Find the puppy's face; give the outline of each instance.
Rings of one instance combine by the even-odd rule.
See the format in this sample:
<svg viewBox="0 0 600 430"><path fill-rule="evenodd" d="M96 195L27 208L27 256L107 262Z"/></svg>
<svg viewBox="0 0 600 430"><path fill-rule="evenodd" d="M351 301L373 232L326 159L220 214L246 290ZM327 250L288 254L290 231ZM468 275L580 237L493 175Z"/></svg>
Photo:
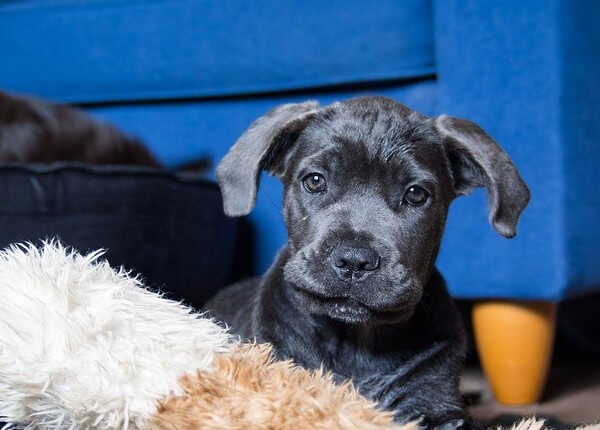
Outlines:
<svg viewBox="0 0 600 430"><path fill-rule="evenodd" d="M434 262L444 225L449 202L454 196L449 168L439 136L426 118L395 103L386 103L365 109L360 105L347 110L331 109L314 118L302 132L288 154L287 165L283 167L285 190L284 214L288 228L288 246L290 257L284 268L284 277L295 289L295 293L310 311L351 323L363 322L374 319L394 321L409 316L420 299Z"/></svg>
<svg viewBox="0 0 600 430"><path fill-rule="evenodd" d="M245 159L256 156L260 160L254 170L249 173L250 178L264 168L280 177L285 186L284 214L288 230L288 258L284 267L284 278L298 301L310 312L350 324L397 322L409 318L420 300L434 264L445 223L448 206L452 199L476 186L489 186L492 224L505 236L512 236L520 213L527 203L528 192L509 159L488 135L472 123L447 117L427 118L392 100L372 97L352 100L322 108L309 104L284 106L292 110L282 119L276 110L259 119L244 135L254 141L257 134L270 141L265 150L252 153L241 149L258 149L242 137L219 167L218 176L224 195L226 212L235 215L254 203L242 199L245 182L238 172ZM256 189L246 191L252 196Z"/></svg>

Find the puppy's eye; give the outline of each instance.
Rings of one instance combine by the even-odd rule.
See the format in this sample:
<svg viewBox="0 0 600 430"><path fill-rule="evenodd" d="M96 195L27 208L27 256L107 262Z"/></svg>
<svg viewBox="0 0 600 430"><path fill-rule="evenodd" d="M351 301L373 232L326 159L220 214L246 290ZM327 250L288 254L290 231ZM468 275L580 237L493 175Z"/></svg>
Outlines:
<svg viewBox="0 0 600 430"><path fill-rule="evenodd" d="M304 189L308 192L312 194L324 192L327 188L326 183L324 178L321 174L317 173L311 173L304 177L302 181Z"/></svg>
<svg viewBox="0 0 600 430"><path fill-rule="evenodd" d="M411 205L415 206L419 206L425 203L429 197L429 193L424 188L415 185L408 188L404 196L404 200Z"/></svg>

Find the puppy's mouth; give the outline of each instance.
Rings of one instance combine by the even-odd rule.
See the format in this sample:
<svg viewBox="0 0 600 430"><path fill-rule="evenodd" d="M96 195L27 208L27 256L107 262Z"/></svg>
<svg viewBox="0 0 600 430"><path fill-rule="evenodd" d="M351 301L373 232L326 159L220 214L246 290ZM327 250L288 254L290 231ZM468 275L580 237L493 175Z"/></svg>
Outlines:
<svg viewBox="0 0 600 430"><path fill-rule="evenodd" d="M364 323L374 318L375 316L373 311L361 303L353 299L341 298L334 299L330 299L322 303L326 314L329 317L346 323L353 324Z"/></svg>
<svg viewBox="0 0 600 430"><path fill-rule="evenodd" d="M310 302L308 308L313 313L325 316L331 319L348 324L364 324L371 321L396 321L400 319L406 319L399 316L408 314L406 309L396 309L392 311L384 311L376 310L361 302L351 297L334 297L324 296L302 289L296 289L297 294L298 293Z"/></svg>
<svg viewBox="0 0 600 430"><path fill-rule="evenodd" d="M420 297L417 293L420 289L414 287L405 270L399 270L386 274L375 274L365 281L348 283L332 275L329 265L316 272L312 272L303 253L297 253L293 258L289 259L284 268L283 275L291 289L292 294L299 305L311 314L317 316L324 316L328 318L350 324L362 324L371 322L379 324L388 324L405 321L413 315Z"/></svg>

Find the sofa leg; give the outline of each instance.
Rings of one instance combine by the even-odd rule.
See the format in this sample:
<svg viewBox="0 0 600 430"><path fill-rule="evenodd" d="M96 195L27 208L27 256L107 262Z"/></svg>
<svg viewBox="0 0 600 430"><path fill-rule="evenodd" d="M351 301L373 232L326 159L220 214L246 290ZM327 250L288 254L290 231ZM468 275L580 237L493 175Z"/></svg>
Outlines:
<svg viewBox="0 0 600 430"><path fill-rule="evenodd" d="M472 314L475 339L482 367L498 402L507 405L523 405L539 402L545 383L553 347L557 303L546 302L484 301L474 304Z"/></svg>

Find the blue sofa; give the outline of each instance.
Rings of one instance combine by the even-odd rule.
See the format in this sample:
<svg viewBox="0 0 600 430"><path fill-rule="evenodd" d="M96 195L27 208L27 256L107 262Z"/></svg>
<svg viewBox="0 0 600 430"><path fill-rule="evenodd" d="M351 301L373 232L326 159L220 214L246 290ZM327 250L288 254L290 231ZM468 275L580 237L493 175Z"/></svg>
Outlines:
<svg viewBox="0 0 600 430"><path fill-rule="evenodd" d="M318 99L322 104L358 95L376 93L395 98L430 116L445 113L474 120L496 138L512 157L531 189L532 199L523 216L516 239L503 239L488 225L484 192L458 199L452 206L438 264L454 297L474 299L507 299L556 301L597 290L600 285L600 192L600 150L600 56L594 54L600 42L600 3L563 0L402 0L382 0L367 3L356 0L227 1L205 0L26 0L4 2L0 7L0 88L83 106L92 113L145 140L160 159L171 165L207 155L217 162L250 123L273 106L285 102ZM249 217L255 231L256 273L264 272L286 237L281 215L281 185L272 178L263 178L256 209Z"/></svg>
<svg viewBox="0 0 600 430"><path fill-rule="evenodd" d="M452 208L439 263L455 296L470 298L497 297L556 300L590 291L600 284L600 228L594 225L599 216L600 195L593 187L600 182L598 143L600 139L600 90L597 83L600 58L591 54L600 42L600 29L595 25L600 5L575 1L470 1L382 0L365 7L363 1L285 1L219 2L212 0L127 0L42 1L26 0L0 4L0 88L85 106L94 114L145 140L164 163L175 164L206 155L217 162L251 121L278 103L316 98L323 103L367 93L391 96L429 115L446 113L474 120L496 137L516 162L532 192L532 202L524 214L516 239L503 240L488 226L483 192L457 200ZM257 272L263 272L286 237L280 214L281 186L269 178L262 183L258 207L250 217L256 229Z"/></svg>

